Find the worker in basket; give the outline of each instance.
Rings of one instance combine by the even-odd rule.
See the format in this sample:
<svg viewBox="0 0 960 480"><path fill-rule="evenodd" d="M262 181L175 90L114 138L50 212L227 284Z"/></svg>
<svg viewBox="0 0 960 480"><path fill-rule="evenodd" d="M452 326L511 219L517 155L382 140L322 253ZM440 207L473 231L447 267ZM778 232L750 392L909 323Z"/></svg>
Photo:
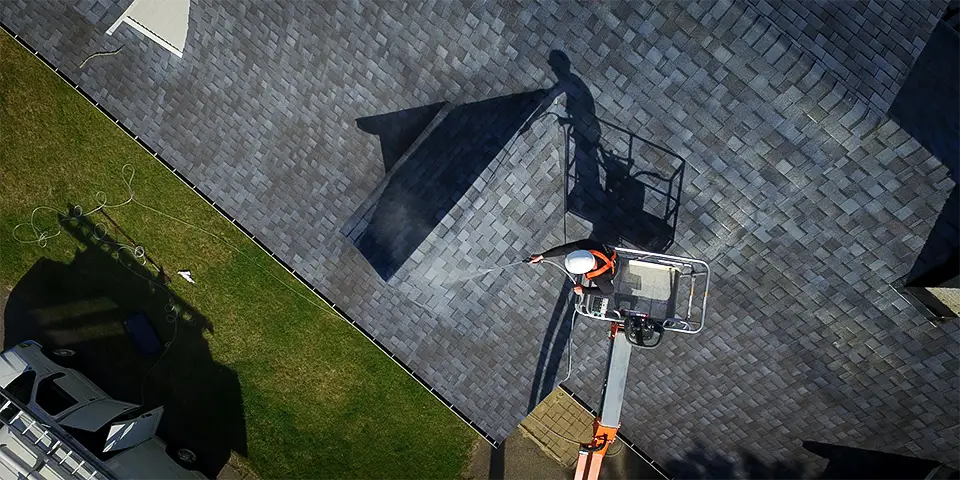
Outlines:
<svg viewBox="0 0 960 480"><path fill-rule="evenodd" d="M532 255L528 262L532 264L538 264L545 259L565 255L564 266L569 273L575 275L584 275L587 280L591 280L595 286L587 287L576 283L573 291L579 295L611 296L614 292L613 282L616 265L616 252L599 242L593 240L585 239L552 248L540 254Z"/></svg>

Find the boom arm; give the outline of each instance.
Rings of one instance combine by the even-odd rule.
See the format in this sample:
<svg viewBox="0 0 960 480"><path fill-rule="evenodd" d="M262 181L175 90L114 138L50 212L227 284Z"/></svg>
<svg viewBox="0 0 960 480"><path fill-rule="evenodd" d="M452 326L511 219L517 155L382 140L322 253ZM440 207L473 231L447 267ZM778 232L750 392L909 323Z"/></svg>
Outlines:
<svg viewBox="0 0 960 480"><path fill-rule="evenodd" d="M632 346L628 341L622 325L612 322L610 336L611 342L606 379L604 387L600 413L594 423L594 435L591 443L580 445L576 472L573 480L597 480L602 460L608 448L615 440L620 424L620 416L623 400L628 366Z"/></svg>

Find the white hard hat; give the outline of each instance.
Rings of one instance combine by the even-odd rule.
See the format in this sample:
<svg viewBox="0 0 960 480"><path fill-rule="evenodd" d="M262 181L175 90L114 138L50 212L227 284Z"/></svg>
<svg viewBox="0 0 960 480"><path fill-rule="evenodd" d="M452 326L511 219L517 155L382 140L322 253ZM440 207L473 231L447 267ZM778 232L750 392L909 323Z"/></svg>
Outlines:
<svg viewBox="0 0 960 480"><path fill-rule="evenodd" d="M592 253L586 250L576 250L567 255L564 262L566 269L573 274L584 274L594 269L596 265L596 260Z"/></svg>

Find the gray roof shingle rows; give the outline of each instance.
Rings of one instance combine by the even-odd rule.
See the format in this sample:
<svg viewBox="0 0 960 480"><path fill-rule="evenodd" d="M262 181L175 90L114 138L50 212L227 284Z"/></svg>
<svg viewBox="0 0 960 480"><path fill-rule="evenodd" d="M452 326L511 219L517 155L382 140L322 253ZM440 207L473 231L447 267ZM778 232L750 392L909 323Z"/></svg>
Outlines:
<svg viewBox="0 0 960 480"><path fill-rule="evenodd" d="M791 0L783 1L749 0L751 9L768 20L770 24L829 70L874 110L881 114L887 111L945 7L947 2L886 0L849 1L811 0L807 1ZM768 52L765 56L772 59L775 52Z"/></svg>
<svg viewBox="0 0 960 480"><path fill-rule="evenodd" d="M3 2L0 18L282 259L330 298L495 441L505 438L539 399L560 380L591 405L599 401L606 329L569 316L569 288L558 271L522 266L471 278L472 273L569 239L635 223L641 209L670 226L671 253L705 259L715 268L709 322L701 336L670 337L659 350L634 354L621 431L659 462L690 461L687 453L702 450L725 460L746 451L764 463L793 459L816 466L818 460L799 447L802 439L879 449L956 463L959 331L955 323L937 329L925 323L887 284L908 272L953 184L941 164L898 126L881 115L933 25L930 16L943 2L874 3L847 8L818 3L772 9L767 2L479 3L235 2L229 6L194 0L185 57L179 60L126 28L107 38L103 33L124 5L98 0L78 2ZM601 194L601 201L634 202L598 216L564 212L585 172L573 172L564 197L565 140L552 116L535 122L529 132L514 137L511 130L529 111L529 96L555 82L546 58L552 48L565 51L596 109L603 153L585 153L597 175L593 188L653 171L670 178L679 168L651 151L627 153L624 131L670 149L683 159L676 230L653 190L617 189ZM378 138L356 127L356 120L447 101L434 130L465 142L430 141L386 170ZM868 11L884 20L873 39L914 45L892 50L861 39ZM793 31L795 16L804 18L829 41L809 40ZM123 54L76 69L86 55L122 44ZM814 21L833 7L856 20ZM392 237L406 239L387 256L375 246ZM865 47L877 49L873 66L858 61ZM463 119L442 125L459 108Z"/></svg>

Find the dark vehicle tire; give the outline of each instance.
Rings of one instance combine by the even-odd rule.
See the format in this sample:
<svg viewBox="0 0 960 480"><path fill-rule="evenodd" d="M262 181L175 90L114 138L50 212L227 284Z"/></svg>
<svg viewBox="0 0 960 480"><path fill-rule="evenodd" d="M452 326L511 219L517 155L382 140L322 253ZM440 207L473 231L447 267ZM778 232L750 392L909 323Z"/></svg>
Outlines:
<svg viewBox="0 0 960 480"><path fill-rule="evenodd" d="M47 356L56 364L65 368L76 368L80 358L74 350L65 348L55 348L47 351L48 355Z"/></svg>
<svg viewBox="0 0 960 480"><path fill-rule="evenodd" d="M167 450L168 455L180 466L188 470L195 470L198 466L198 458L195 452L188 448L180 446L169 446Z"/></svg>

